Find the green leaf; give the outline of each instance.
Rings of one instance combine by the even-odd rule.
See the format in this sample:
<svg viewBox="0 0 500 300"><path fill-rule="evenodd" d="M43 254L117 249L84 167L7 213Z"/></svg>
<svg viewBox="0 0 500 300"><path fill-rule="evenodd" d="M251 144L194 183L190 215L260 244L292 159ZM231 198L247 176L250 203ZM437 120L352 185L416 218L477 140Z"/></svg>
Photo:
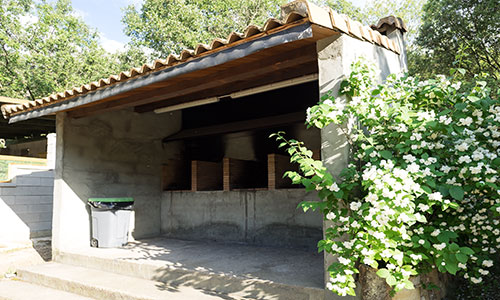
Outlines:
<svg viewBox="0 0 500 300"><path fill-rule="evenodd" d="M466 108L467 104L465 103L457 103L455 106L456 109L460 111L461 111Z"/></svg>
<svg viewBox="0 0 500 300"><path fill-rule="evenodd" d="M392 152L391 152L387 150L384 150L379 153L383 158L387 159L391 159L393 157Z"/></svg>
<svg viewBox="0 0 500 300"><path fill-rule="evenodd" d="M405 289L406 289L410 290L415 289L415 288L412 282L408 280L406 280L405 279L404 284Z"/></svg>
<svg viewBox="0 0 500 300"><path fill-rule="evenodd" d="M391 286L392 286L396 285L397 281L395 277L393 275L389 275L386 279L387 284Z"/></svg>
<svg viewBox="0 0 500 300"><path fill-rule="evenodd" d="M500 167L500 158L497 158L492 161L492 165L497 166L495 167Z"/></svg>
<svg viewBox="0 0 500 300"><path fill-rule="evenodd" d="M443 196L444 197L448 196L449 194L449 188L443 185L442 186L438 186L438 190Z"/></svg>
<svg viewBox="0 0 500 300"><path fill-rule="evenodd" d="M458 264L453 264L449 262L446 262L445 266L444 266L447 271L453 275L457 274L456 273L459 269L457 265Z"/></svg>
<svg viewBox="0 0 500 300"><path fill-rule="evenodd" d="M444 232L440 233L437 237L438 241L442 243L448 243L449 241L449 236L447 235Z"/></svg>
<svg viewBox="0 0 500 300"><path fill-rule="evenodd" d="M390 272L386 269L384 268L379 269L376 273L379 277L384 278L388 278L386 277L390 276Z"/></svg>
<svg viewBox="0 0 500 300"><path fill-rule="evenodd" d="M468 256L464 254L460 253L456 253L455 255L458 261L462 263L466 263L468 260Z"/></svg>
<svg viewBox="0 0 500 300"><path fill-rule="evenodd" d="M431 188L427 187L429 186L422 185L421 187L426 193L431 194L432 192Z"/></svg>
<svg viewBox="0 0 500 300"><path fill-rule="evenodd" d="M461 201L459 200L463 200L464 195L464 192L462 188L463 187L452 185L449 190L451 196L455 199Z"/></svg>
<svg viewBox="0 0 500 300"><path fill-rule="evenodd" d="M474 253L474 252L471 248L467 247L461 247L460 250L461 253L468 255L473 255Z"/></svg>
<svg viewBox="0 0 500 300"><path fill-rule="evenodd" d="M459 246L458 244L454 243L453 243L449 246L449 250L453 252L454 252L458 251L460 247Z"/></svg>

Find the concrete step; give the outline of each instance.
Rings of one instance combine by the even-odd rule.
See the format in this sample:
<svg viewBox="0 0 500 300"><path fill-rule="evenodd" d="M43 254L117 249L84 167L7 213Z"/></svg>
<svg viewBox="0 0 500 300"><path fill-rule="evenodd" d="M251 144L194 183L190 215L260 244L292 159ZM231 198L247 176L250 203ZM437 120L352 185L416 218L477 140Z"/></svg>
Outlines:
<svg viewBox="0 0 500 300"><path fill-rule="evenodd" d="M29 283L43 286L95 299L112 300L156 300L162 299L175 300L194 299L205 300L242 299L234 296L228 299L226 295L218 295L213 292L200 290L185 286L166 285L159 282L111 273L87 268L56 263L48 263L40 265L27 267L18 270L18 276L24 281Z"/></svg>
<svg viewBox="0 0 500 300"><path fill-rule="evenodd" d="M29 299L46 300L90 300L93 298L89 298L74 294L49 288L24 282L17 280L0 280L0 300L25 300Z"/></svg>
<svg viewBox="0 0 500 300"><path fill-rule="evenodd" d="M277 299L302 300L325 299L325 293L323 280L323 255L314 251L235 244L228 244L205 241L190 241L158 237L133 242L122 248L93 248L69 249L62 251L55 251L53 261L60 263L89 268L161 282L169 286L185 286L230 295L236 295L255 299L255 292L260 293L258 299Z"/></svg>
<svg viewBox="0 0 500 300"><path fill-rule="evenodd" d="M30 246L23 247L19 247L15 248L13 247L9 248L5 248L0 251L0 277L7 273L13 273L20 267L39 264L43 263L44 261L38 252Z"/></svg>

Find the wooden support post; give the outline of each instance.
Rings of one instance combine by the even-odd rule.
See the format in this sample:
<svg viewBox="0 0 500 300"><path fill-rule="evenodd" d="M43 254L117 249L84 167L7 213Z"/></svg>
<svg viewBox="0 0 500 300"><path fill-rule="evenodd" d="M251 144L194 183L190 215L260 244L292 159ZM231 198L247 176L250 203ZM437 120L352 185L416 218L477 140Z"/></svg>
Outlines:
<svg viewBox="0 0 500 300"><path fill-rule="evenodd" d="M191 162L191 190L194 191L221 190L223 187L223 170L221 162L216 162L200 161L196 160Z"/></svg>

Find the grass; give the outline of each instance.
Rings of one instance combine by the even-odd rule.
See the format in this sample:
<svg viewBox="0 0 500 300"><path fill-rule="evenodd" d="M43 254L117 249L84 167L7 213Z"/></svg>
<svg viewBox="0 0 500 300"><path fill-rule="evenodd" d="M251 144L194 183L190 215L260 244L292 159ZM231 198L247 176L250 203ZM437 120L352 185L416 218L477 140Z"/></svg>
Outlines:
<svg viewBox="0 0 500 300"><path fill-rule="evenodd" d="M0 181L5 181L9 179L8 176L8 165L11 163L20 164L37 165L41 166L45 165L45 163L29 161L9 160L0 160Z"/></svg>

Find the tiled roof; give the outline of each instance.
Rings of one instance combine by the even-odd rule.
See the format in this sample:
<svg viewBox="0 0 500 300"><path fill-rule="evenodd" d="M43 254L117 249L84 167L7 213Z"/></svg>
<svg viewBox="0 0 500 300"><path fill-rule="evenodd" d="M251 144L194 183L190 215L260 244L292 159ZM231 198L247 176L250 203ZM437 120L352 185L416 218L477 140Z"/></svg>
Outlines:
<svg viewBox="0 0 500 300"><path fill-rule="evenodd" d="M200 44L193 50L183 50L178 56L171 54L165 59L158 59L150 64L145 64L141 67L136 68L84 85L77 87L36 100L21 104L10 104L2 105L1 109L4 117L8 119L12 116L67 100L90 93L99 89L104 89L115 84L139 77L183 63L210 53L217 52L259 37L263 34L280 30L280 29L308 22L349 35L360 40L378 45L399 54L399 50L397 44L380 33L380 32L351 19L347 16L339 14L330 8L321 8L304 0L298 0L285 5L281 10L285 15L280 20L269 18L261 28L253 25L248 26L242 34L233 32L225 39L215 39L208 45Z"/></svg>

